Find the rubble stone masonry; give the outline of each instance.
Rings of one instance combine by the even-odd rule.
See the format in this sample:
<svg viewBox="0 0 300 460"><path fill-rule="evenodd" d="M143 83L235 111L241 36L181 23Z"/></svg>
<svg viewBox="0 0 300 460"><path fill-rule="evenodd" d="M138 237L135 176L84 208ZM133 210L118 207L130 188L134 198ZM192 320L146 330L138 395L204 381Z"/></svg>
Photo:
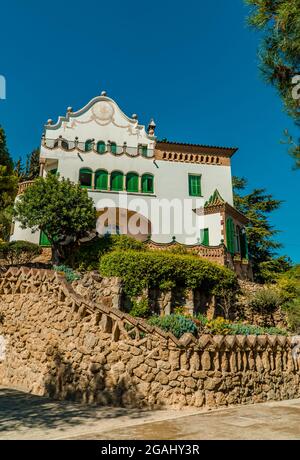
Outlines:
<svg viewBox="0 0 300 460"><path fill-rule="evenodd" d="M97 302L91 302L77 294L61 275L51 271L23 268L10 268L0 279L0 384L22 389L37 395L47 395L55 398L76 400L81 402L141 407L174 406L217 407L235 404L248 404L271 400L280 400L300 397L300 365L295 338L280 336L214 336L204 335L197 339L188 333L179 340L172 335L133 318L116 308L104 304L98 297Z"/></svg>

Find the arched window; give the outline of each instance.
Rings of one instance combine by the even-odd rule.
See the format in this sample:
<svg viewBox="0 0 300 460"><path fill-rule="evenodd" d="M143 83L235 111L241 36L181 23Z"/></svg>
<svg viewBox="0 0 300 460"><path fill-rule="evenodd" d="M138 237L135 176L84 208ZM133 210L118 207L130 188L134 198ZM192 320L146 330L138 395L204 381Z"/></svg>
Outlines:
<svg viewBox="0 0 300 460"><path fill-rule="evenodd" d="M117 144L115 142L111 142L110 147L111 145L111 153L116 154L117 154Z"/></svg>
<svg viewBox="0 0 300 460"><path fill-rule="evenodd" d="M148 147L149 146L145 145L140 144L138 147L139 154L145 157L149 156L148 155Z"/></svg>
<svg viewBox="0 0 300 460"><path fill-rule="evenodd" d="M142 177L142 192L145 193L154 193L154 177L150 174L144 174Z"/></svg>
<svg viewBox="0 0 300 460"><path fill-rule="evenodd" d="M229 217L226 222L226 229L227 247L228 251L232 254L236 253L235 252L235 236L234 225L233 221L231 217Z"/></svg>
<svg viewBox="0 0 300 460"><path fill-rule="evenodd" d="M92 186L92 172L91 170L86 168L82 168L81 170L80 168L79 179L80 185L85 188L91 188Z"/></svg>
<svg viewBox="0 0 300 460"><path fill-rule="evenodd" d="M138 174L131 172L127 174L126 179L126 190L129 192L138 192L139 190L139 178Z"/></svg>
<svg viewBox="0 0 300 460"><path fill-rule="evenodd" d="M114 171L111 175L111 190L114 191L122 191L123 189L124 180L124 176L122 172L118 171Z"/></svg>
<svg viewBox="0 0 300 460"><path fill-rule="evenodd" d="M108 188L108 175L107 171L103 170L97 170L95 173L95 188L98 190L107 190Z"/></svg>
<svg viewBox="0 0 300 460"><path fill-rule="evenodd" d="M87 152L92 150L93 148L93 141L91 140L87 140L85 143L85 151Z"/></svg>
<svg viewBox="0 0 300 460"><path fill-rule="evenodd" d="M104 141L99 141L97 144L97 152L100 154L102 154L106 152L106 145Z"/></svg>

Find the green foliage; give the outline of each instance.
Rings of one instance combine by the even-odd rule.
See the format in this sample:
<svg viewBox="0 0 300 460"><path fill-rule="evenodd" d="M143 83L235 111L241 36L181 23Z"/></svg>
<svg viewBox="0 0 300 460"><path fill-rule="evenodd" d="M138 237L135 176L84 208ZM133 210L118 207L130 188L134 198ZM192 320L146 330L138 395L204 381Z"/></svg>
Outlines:
<svg viewBox="0 0 300 460"><path fill-rule="evenodd" d="M163 288L177 286L190 289L201 288L206 292L217 293L219 289L237 290L237 278L233 271L194 256L177 255L161 251L126 251L115 251L102 256L100 263L100 271L103 276L115 276L123 279L125 293L131 297L139 296L145 288Z"/></svg>
<svg viewBox="0 0 300 460"><path fill-rule="evenodd" d="M133 300L131 309L129 312L130 315L134 317L143 318L147 318L150 314L149 302L148 299L143 297L141 300Z"/></svg>
<svg viewBox="0 0 300 460"><path fill-rule="evenodd" d="M0 258L5 260L8 264L13 265L19 265L28 263L38 256L42 253L42 249L36 244L24 241L12 241L14 242L2 243L0 245Z"/></svg>
<svg viewBox="0 0 300 460"><path fill-rule="evenodd" d="M186 333L190 333L196 336L197 334L197 328L193 320L184 316L178 315L174 315L163 316L165 317L154 316L149 318L148 322L150 325L159 327L165 331L170 332L176 337L179 338Z"/></svg>
<svg viewBox="0 0 300 460"><path fill-rule="evenodd" d="M283 305L283 299L278 289L271 287L273 288L265 288L258 291L252 296L250 300L249 305L252 309L261 313L271 313L277 310L281 306Z"/></svg>
<svg viewBox="0 0 300 460"><path fill-rule="evenodd" d="M269 215L280 207L281 201L275 199L263 189L256 189L248 194L241 193L246 189L247 181L243 178L233 177L234 201L235 207L245 215L249 219L249 223L247 227L247 235L250 258L253 265L254 276L256 281L263 283L273 281L276 277L276 275L291 268L291 261L286 257L277 257L276 250L282 246L273 239L279 233L270 225Z"/></svg>
<svg viewBox="0 0 300 460"><path fill-rule="evenodd" d="M276 88L283 102L285 108L288 113L296 122L299 127L300 119L300 111L299 100L294 99L292 91L293 89L292 80L293 76L300 74L300 9L299 0L244 0L252 7L249 21L250 25L263 32L263 38L259 53L260 59L260 67L263 78L270 84ZM298 145L291 141L290 144L290 153L295 159L295 163L296 167L300 168L300 141Z"/></svg>
<svg viewBox="0 0 300 460"><path fill-rule="evenodd" d="M48 174L46 178L39 177L32 186L27 189L17 202L15 206L15 218L21 222L23 228L32 228L34 232L39 229L45 233L51 243L53 255L54 263L57 264L61 261L65 260L67 253L73 251L79 240L87 235L89 231L94 229L96 225L96 211L93 204L93 200L88 197L87 190L80 187L80 185L74 184L68 179L62 179L52 174Z"/></svg>
<svg viewBox="0 0 300 460"><path fill-rule="evenodd" d="M4 130L0 124L0 166L2 166L6 167L6 170L8 175L13 173L13 161L9 153L7 146L6 140L6 136Z"/></svg>
<svg viewBox="0 0 300 460"><path fill-rule="evenodd" d="M72 266L73 266L81 271L97 270L99 266L99 261L103 255L114 250L130 250L141 251L145 250L143 243L132 238L126 235L107 235L103 237L98 237L89 242L80 245L74 255L72 262Z"/></svg>
<svg viewBox="0 0 300 460"><path fill-rule="evenodd" d="M202 315L198 315L197 318L203 328L199 327L203 333L215 335L262 335L266 334L271 335L288 335L287 331L282 329L273 327L269 328L265 328L253 325L246 324L242 323L233 323L221 317L216 318L212 320L207 320L207 318Z"/></svg>
<svg viewBox="0 0 300 460"><path fill-rule="evenodd" d="M280 291L281 295L284 300L284 309L287 315L288 319L289 326L294 333L300 333L300 265L297 265L284 274L279 276L277 286Z"/></svg>
<svg viewBox="0 0 300 460"><path fill-rule="evenodd" d="M72 282L80 279L80 275L72 270L73 269L65 265L58 265L60 266L55 266L53 267L56 272L59 272L64 274L68 282Z"/></svg>

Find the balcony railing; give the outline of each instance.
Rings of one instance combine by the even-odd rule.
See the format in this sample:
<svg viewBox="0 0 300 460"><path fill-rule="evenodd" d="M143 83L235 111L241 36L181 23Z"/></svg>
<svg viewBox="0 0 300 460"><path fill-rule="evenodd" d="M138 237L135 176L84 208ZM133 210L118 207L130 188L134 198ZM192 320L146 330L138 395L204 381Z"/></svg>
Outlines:
<svg viewBox="0 0 300 460"><path fill-rule="evenodd" d="M30 180L32 181L27 181L19 184L18 191L18 195L20 195L24 193L26 189L30 187L34 182L34 180Z"/></svg>
<svg viewBox="0 0 300 460"><path fill-rule="evenodd" d="M43 147L50 150L62 150L68 152L77 151L84 153L94 152L100 155L109 153L117 156L120 155L126 155L131 157L135 157L140 156L147 158L154 158L154 148L150 149L147 145L139 145L134 147L128 146L126 142L122 145L118 145L112 142L105 143L100 141L98 142L93 140L89 141L79 141L78 139L72 140L68 140L61 138L55 139L47 138L43 137L42 142Z"/></svg>

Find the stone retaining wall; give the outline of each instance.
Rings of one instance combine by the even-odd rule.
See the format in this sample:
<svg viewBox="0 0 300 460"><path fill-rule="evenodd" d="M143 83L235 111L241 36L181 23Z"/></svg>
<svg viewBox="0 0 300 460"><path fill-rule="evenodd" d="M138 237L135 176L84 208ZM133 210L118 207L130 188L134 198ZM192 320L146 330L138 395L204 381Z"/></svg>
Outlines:
<svg viewBox="0 0 300 460"><path fill-rule="evenodd" d="M234 404L247 404L269 400L279 400L300 397L300 364L295 346L295 339L281 336L202 336L197 339L187 333L179 340L171 334L135 319L115 308L109 308L100 301L96 303L90 302L76 294L63 277L50 270L11 269L0 277L0 384L20 388L35 394L80 401L140 407L169 406L219 407Z"/></svg>

